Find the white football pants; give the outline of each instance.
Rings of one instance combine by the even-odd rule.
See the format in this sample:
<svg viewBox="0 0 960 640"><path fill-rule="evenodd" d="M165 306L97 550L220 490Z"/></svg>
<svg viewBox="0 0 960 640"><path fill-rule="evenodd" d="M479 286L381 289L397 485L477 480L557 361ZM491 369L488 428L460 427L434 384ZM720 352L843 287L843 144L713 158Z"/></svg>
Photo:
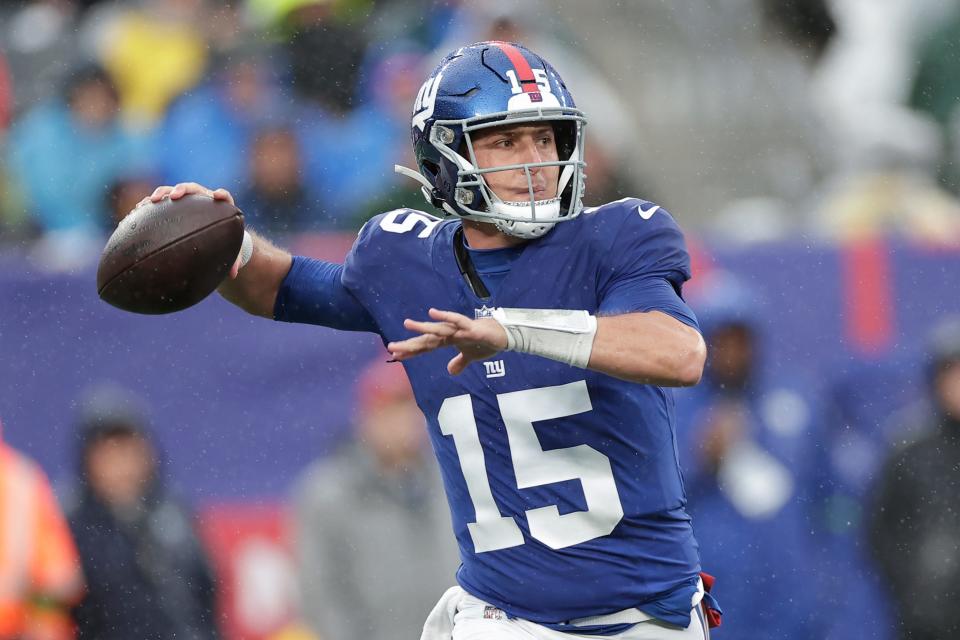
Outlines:
<svg viewBox="0 0 960 640"><path fill-rule="evenodd" d="M560 632L520 618L510 619L499 609L467 593L457 585L445 592L426 620L421 640L709 640L709 631L700 606L696 606L691 613L691 623L685 630L651 619L636 624L628 630L613 636L600 636Z"/></svg>

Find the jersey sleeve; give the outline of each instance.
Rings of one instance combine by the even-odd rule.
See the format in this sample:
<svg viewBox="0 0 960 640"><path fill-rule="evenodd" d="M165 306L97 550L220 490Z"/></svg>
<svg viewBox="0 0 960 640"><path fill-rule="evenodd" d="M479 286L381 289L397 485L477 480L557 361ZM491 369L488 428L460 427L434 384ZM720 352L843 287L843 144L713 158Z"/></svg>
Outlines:
<svg viewBox="0 0 960 640"><path fill-rule="evenodd" d="M600 299L599 312L605 316L634 312L661 311L694 328L699 328L696 316L682 298L682 286L691 276L690 260L682 232L670 214L655 205L634 199L629 207L611 214L625 217L620 225L615 225L616 233L608 245L599 288Z"/></svg>
<svg viewBox="0 0 960 640"><path fill-rule="evenodd" d="M374 234L383 216L382 214L369 219L359 231L358 236L344 262L344 267L341 277L341 281L348 291L355 292L355 296L359 298L371 286L370 269L363 257L374 252L376 248Z"/></svg>
<svg viewBox="0 0 960 640"><path fill-rule="evenodd" d="M280 321L321 325L342 330L378 332L377 324L361 303L342 282L344 266L315 259L298 256L293 259L291 268L281 285L274 307L274 319Z"/></svg>
<svg viewBox="0 0 960 640"><path fill-rule="evenodd" d="M345 260L341 280L347 291L366 308L379 327L381 337L388 341L387 335L408 334L403 328L403 319L421 311L421 300L427 291L438 294L442 291L433 262L433 242L440 219L418 211L409 209L399 209L375 216L365 223Z"/></svg>

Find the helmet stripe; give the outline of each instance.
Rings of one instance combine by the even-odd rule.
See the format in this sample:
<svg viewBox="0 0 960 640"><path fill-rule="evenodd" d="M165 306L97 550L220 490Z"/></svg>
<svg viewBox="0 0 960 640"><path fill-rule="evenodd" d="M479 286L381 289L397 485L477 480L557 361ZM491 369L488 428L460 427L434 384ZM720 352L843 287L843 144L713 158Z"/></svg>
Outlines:
<svg viewBox="0 0 960 640"><path fill-rule="evenodd" d="M510 61L514 68L523 91L527 93L539 92L540 90L537 84L530 65L518 48L507 42L496 41L492 43L503 51Z"/></svg>

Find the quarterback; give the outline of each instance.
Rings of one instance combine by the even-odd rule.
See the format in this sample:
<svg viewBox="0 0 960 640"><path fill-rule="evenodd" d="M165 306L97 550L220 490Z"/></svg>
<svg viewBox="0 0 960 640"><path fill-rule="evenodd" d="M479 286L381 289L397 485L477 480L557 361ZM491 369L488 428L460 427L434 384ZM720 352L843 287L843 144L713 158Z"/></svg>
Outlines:
<svg viewBox="0 0 960 640"><path fill-rule="evenodd" d="M538 55L515 43L485 42L461 48L445 57L422 86L414 104L411 129L418 169L396 168L421 183L426 199L443 217L410 208L391 211L368 220L343 265L293 256L250 232L231 274L219 290L226 299L251 313L278 320L377 333L409 376L440 466L462 560L455 585L441 599L425 623L424 639L616 638L697 639L708 637L706 614L715 614L701 574L697 545L687 513L675 439L673 387L697 384L707 352L694 315L680 296L691 267L681 231L665 209L632 197L597 207L584 208L583 116L558 73ZM198 192L233 201L228 191L187 183L158 189L146 201Z"/></svg>

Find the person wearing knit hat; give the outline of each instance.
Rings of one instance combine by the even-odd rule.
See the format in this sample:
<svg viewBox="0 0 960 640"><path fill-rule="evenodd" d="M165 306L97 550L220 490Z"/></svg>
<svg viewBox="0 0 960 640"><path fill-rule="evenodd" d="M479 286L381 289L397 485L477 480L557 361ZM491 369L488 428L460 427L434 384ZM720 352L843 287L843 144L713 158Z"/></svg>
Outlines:
<svg viewBox="0 0 960 640"><path fill-rule="evenodd" d="M73 628L69 616L69 607L79 599L83 592L83 580L76 548L59 505L44 471L31 460L2 440L2 423L0 423L0 640L43 638L50 640L72 640Z"/></svg>
<svg viewBox="0 0 960 640"><path fill-rule="evenodd" d="M189 510L166 485L159 449L153 438L144 402L132 392L116 385L100 385L88 391L81 400L78 418L78 477L68 512L70 526L77 543L88 585L87 593L73 611L80 637L101 640L127 640L131 638L184 638L190 640L218 640L220 636L215 617L216 584Z"/></svg>
<svg viewBox="0 0 960 640"><path fill-rule="evenodd" d="M901 638L916 640L955 637L960 630L960 609L951 605L957 595L960 582L960 549L956 542L960 524L960 359L960 316L943 320L934 330L927 343L928 400L901 432L915 435L891 455L884 466L875 489L870 531L870 546L897 606L896 616Z"/></svg>
<svg viewBox="0 0 960 640"><path fill-rule="evenodd" d="M355 388L356 407L352 438L336 452L311 464L299 479L293 495L295 543L304 622L323 640L388 640L418 637L423 623L423 610L428 610L446 587L458 564L455 538L450 532L447 508L435 463L431 460L424 419L414 400L412 389L401 364L386 362L386 354L363 369Z"/></svg>

